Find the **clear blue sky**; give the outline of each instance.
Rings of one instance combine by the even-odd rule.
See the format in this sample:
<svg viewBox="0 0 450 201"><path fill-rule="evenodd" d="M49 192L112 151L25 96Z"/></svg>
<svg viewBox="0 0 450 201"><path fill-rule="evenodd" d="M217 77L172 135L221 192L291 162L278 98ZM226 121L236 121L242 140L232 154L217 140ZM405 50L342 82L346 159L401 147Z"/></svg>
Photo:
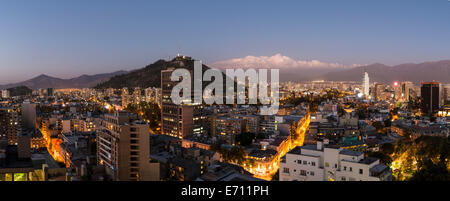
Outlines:
<svg viewBox="0 0 450 201"><path fill-rule="evenodd" d="M276 1L246 0L242 1L222 0L182 0L178 1L122 0L0 0L0 84L28 79L43 73L65 78L87 74L91 74L139 68L160 58L167 58L179 52L201 60L207 63L250 55L259 56L269 56L279 53L297 59L309 60L315 59L326 62L334 62L346 64L366 64L378 62L392 65L408 62L417 62L450 59L450 1L446 0L345 1L347 0Z"/></svg>

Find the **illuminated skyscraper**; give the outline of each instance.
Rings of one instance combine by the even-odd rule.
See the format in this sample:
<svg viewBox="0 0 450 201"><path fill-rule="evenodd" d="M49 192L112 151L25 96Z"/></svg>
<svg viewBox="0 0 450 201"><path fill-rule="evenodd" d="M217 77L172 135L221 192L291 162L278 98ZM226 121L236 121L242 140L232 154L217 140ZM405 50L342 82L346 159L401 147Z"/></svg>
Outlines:
<svg viewBox="0 0 450 201"><path fill-rule="evenodd" d="M373 95L374 93L374 97L376 101L381 101L386 99L385 87L384 85L380 83L376 83L374 88L373 91L374 89Z"/></svg>
<svg viewBox="0 0 450 201"><path fill-rule="evenodd" d="M401 100L403 96L402 95L402 89L399 83L398 82L394 82L393 86L394 92L394 98L396 101L400 101Z"/></svg>
<svg viewBox="0 0 450 201"><path fill-rule="evenodd" d="M407 82L403 82L401 83L402 91L402 97L403 101L408 102L410 99L410 91L412 90L413 84L412 82L406 81Z"/></svg>
<svg viewBox="0 0 450 201"><path fill-rule="evenodd" d="M368 98L369 96L369 89L370 85L368 73L366 72L363 73L362 84L362 91L365 98Z"/></svg>

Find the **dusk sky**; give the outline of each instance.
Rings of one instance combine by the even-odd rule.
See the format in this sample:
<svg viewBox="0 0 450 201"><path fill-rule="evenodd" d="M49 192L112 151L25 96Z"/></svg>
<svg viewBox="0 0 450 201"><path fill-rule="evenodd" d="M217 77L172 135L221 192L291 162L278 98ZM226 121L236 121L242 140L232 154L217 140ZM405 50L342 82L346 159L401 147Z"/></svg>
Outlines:
<svg viewBox="0 0 450 201"><path fill-rule="evenodd" d="M0 0L0 84L21 81L43 74L64 78L68 78L86 74L106 73L121 70L128 70L140 68L161 58L166 59L180 53L201 60L206 64L250 56L261 57L282 56L298 61L306 61L317 60L324 63L347 65L360 64L382 63L390 65L450 59L450 0L360 1L298 1L263 1L259 0L231 1L192 0L188 1L165 1L133 0L129 1L109 0Z"/></svg>

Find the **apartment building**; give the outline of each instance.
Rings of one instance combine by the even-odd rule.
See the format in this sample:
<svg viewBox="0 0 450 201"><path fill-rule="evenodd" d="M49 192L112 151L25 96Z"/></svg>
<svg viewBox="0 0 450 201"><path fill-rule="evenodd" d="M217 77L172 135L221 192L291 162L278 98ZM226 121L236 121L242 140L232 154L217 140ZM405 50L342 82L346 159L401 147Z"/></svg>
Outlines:
<svg viewBox="0 0 450 201"><path fill-rule="evenodd" d="M99 125L97 127L97 154L98 164L105 166L109 175L115 180L124 181L144 181L159 180L154 173L159 171L158 165L150 162L150 147L149 125L138 119L138 116L124 111L119 111L112 114L105 114L103 118L98 121Z"/></svg>
<svg viewBox="0 0 450 201"><path fill-rule="evenodd" d="M2 139L7 140L7 141L9 145L16 145L17 143L18 135L20 126L19 123L19 117L18 113L15 109L11 108L0 108L0 140Z"/></svg>
<svg viewBox="0 0 450 201"><path fill-rule="evenodd" d="M280 162L280 181L388 181L392 180L392 170L386 165L380 163L379 159L370 157L364 157L364 153L345 149L330 145L319 140L317 144L305 145L301 147L297 147L287 153Z"/></svg>
<svg viewBox="0 0 450 201"><path fill-rule="evenodd" d="M247 120L243 119L234 118L226 117L220 117L216 119L215 129L216 131L215 132L218 138L224 141L228 144L234 145L235 143L235 136L243 133L247 131L246 130Z"/></svg>

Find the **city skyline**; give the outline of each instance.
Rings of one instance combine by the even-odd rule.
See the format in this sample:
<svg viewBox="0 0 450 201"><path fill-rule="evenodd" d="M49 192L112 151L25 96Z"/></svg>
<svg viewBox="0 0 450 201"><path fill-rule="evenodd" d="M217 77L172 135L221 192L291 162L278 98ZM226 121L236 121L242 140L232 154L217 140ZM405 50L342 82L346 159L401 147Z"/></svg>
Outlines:
<svg viewBox="0 0 450 201"><path fill-rule="evenodd" d="M41 74L45 74L61 78L70 78L85 74L109 73L114 71L138 69L159 59L168 59L178 53L196 58L207 64L225 63L235 60L242 61L254 60L266 62L283 60L293 65L312 68L321 67L345 68L350 66L370 64L379 62L389 65L444 60L448 59L450 29L447 25L450 14L448 1L437 1L432 3L420 1L395 1L360 2L354 1L318 3L310 2L286 2L282 4L254 1L225 3L201 1L191 2L174 1L162 3L137 1L132 4L121 2L98 1L94 2L59 2L51 0L37 3L17 1L2 2L0 9L0 23L3 33L0 37L0 69L9 73L0 75L0 84L13 83L29 79Z"/></svg>

